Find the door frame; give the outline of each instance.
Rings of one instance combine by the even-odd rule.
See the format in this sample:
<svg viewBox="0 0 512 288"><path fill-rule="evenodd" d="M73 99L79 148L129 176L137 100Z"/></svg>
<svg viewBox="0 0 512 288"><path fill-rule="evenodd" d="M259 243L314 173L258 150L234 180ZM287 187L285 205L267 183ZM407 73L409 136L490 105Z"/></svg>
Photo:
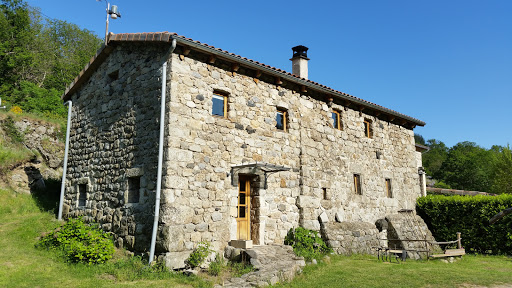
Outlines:
<svg viewBox="0 0 512 288"><path fill-rule="evenodd" d="M237 209L237 215L236 219L237 227L236 235L238 240L251 240L251 184L250 178L246 177L240 177L238 182ZM245 217L240 217L241 214ZM241 200L241 195L243 197Z"/></svg>

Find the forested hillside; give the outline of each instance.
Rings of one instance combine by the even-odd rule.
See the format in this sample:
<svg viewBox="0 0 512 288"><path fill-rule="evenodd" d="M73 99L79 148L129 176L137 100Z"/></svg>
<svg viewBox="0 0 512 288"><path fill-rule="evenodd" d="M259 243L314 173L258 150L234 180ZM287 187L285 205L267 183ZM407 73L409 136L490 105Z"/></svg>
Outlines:
<svg viewBox="0 0 512 288"><path fill-rule="evenodd" d="M425 141L421 135L415 134L416 143L428 146L430 151L423 153L423 165L426 169L427 175L436 180L435 187L488 192L497 194L508 193L512 193L512 152L509 145L505 146L501 146L495 145L489 149L482 148L475 143L466 141L458 143L452 147L448 147L441 141L434 139Z"/></svg>
<svg viewBox="0 0 512 288"><path fill-rule="evenodd" d="M48 19L36 8L30 6L22 0L0 0L0 96L3 105L7 105L7 110L14 108L15 112L30 112L54 118L64 117L67 112L60 98L66 88L95 53L103 42L92 32L81 28L74 24L55 19Z"/></svg>

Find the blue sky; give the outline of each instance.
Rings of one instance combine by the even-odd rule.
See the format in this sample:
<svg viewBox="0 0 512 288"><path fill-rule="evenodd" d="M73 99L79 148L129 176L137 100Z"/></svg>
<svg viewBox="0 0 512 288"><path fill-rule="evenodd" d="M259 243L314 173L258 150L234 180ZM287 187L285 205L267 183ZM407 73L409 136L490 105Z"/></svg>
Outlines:
<svg viewBox="0 0 512 288"><path fill-rule="evenodd" d="M159 1L111 0L112 4L118 5L123 17L110 22L110 31L116 33L170 31L291 72L291 47L297 45L309 46L309 79L427 122L426 127L419 127L414 130L428 139L435 138L451 146L461 141L472 141L483 147L512 144L512 1L508 0L424 0L299 1L221 1ZM41 8L41 12L50 17L68 21L90 30L103 37L105 29L105 3L92 0L28 0L29 5Z"/></svg>

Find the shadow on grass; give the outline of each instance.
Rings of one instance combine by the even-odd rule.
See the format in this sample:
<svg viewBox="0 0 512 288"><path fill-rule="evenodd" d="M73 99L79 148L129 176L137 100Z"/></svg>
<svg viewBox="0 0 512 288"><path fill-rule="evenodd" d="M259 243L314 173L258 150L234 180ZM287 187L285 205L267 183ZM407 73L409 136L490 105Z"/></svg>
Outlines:
<svg viewBox="0 0 512 288"><path fill-rule="evenodd" d="M50 212L56 216L57 216L58 212L58 208L61 182L60 179L50 179L52 178L45 179L40 173L39 169L32 167L26 167L25 171L29 179L29 182L31 194L35 201L38 207L41 211Z"/></svg>
<svg viewBox="0 0 512 288"><path fill-rule="evenodd" d="M56 216L58 215L58 210L60 191L61 181L54 179L44 179L46 187L45 189L40 189L31 191L32 196L35 200L40 210L50 212Z"/></svg>

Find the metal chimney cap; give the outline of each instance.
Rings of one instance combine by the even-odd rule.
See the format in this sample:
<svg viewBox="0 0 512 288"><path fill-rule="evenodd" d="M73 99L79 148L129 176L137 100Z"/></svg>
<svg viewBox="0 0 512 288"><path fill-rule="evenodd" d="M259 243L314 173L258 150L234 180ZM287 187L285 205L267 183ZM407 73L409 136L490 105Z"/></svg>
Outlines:
<svg viewBox="0 0 512 288"><path fill-rule="evenodd" d="M300 58L304 58L308 60L310 59L307 56L307 52L309 48L305 46L301 45L297 45L299 46L292 47L293 54L292 59L295 58L299 57Z"/></svg>

